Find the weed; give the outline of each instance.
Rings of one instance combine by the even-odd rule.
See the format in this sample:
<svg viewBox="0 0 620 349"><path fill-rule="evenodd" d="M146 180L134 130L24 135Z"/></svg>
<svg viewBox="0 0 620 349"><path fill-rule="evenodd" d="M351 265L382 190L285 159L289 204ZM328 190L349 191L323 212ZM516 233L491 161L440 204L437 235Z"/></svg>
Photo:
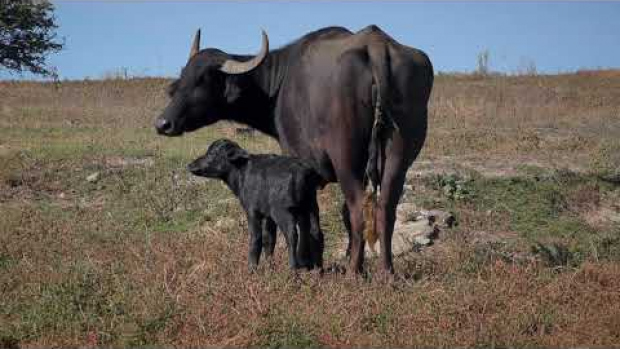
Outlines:
<svg viewBox="0 0 620 349"><path fill-rule="evenodd" d="M567 247L559 244L550 244L546 245L539 243L537 243L532 246L532 252L536 254L540 255L547 264L552 267L560 266L564 266L568 265L570 258L571 260L570 252Z"/></svg>
<svg viewBox="0 0 620 349"><path fill-rule="evenodd" d="M435 183L436 187L442 191L444 196L451 200L455 201L464 200L470 199L474 194L470 185L471 180L459 176L454 174L450 174L446 175L437 175L435 178Z"/></svg>
<svg viewBox="0 0 620 349"><path fill-rule="evenodd" d="M12 267L16 262L14 258L13 258L9 255L8 254L0 253L0 269L8 269Z"/></svg>
<svg viewBox="0 0 620 349"><path fill-rule="evenodd" d="M616 140L604 140L600 141L598 146L595 150L590 163L591 170L600 177L608 181L615 183L620 183L620 141Z"/></svg>
<svg viewBox="0 0 620 349"><path fill-rule="evenodd" d="M376 333L382 336L387 337L389 336L391 328L392 328L394 319L392 310L388 307L379 310L381 312L368 314L361 319L361 326L363 331L370 333Z"/></svg>
<svg viewBox="0 0 620 349"><path fill-rule="evenodd" d="M131 346L142 346L154 344L158 342L157 336L166 329L177 310L173 302L167 300L157 314L149 317L137 319L137 332L129 339L127 344Z"/></svg>
<svg viewBox="0 0 620 349"><path fill-rule="evenodd" d="M311 326L290 315L284 314L271 313L265 327L258 330L258 342L260 346L272 348L301 348L318 347L319 344L315 336L310 332Z"/></svg>
<svg viewBox="0 0 620 349"><path fill-rule="evenodd" d="M620 232L617 228L606 233L595 236L590 242L591 249L589 251L591 254L593 259L597 261L601 260L620 261Z"/></svg>

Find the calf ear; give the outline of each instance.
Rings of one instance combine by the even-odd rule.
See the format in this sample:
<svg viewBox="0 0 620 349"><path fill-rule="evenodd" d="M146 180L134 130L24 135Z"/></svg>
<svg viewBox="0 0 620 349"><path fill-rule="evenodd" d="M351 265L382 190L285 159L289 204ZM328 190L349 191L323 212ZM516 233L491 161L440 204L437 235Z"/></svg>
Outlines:
<svg viewBox="0 0 620 349"><path fill-rule="evenodd" d="M244 164L248 161L249 157L249 155L245 150L241 149L234 149L234 151L229 154L228 158L231 163L236 166L240 166Z"/></svg>

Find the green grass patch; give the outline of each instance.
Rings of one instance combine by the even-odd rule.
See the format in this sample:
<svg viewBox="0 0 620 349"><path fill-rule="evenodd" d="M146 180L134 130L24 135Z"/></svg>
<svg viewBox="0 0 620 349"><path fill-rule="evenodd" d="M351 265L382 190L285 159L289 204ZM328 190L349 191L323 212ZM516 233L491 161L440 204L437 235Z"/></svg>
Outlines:
<svg viewBox="0 0 620 349"><path fill-rule="evenodd" d="M66 274L60 281L33 285L24 285L21 297L26 298L9 310L20 317L20 321L16 323L9 329L13 336L21 341L52 334L63 336L76 337L92 328L100 328L105 329L102 333L101 343L109 343L113 338L106 336L109 332L127 312L125 301L128 290L122 279L101 273L85 263L82 262L66 266Z"/></svg>
<svg viewBox="0 0 620 349"><path fill-rule="evenodd" d="M587 223L582 213L577 210L582 206L598 204L598 197L612 188L609 184L601 183L596 178L563 173L557 173L551 176L545 177L536 176L509 178L478 178L471 181L469 190L476 195L471 195L471 201L477 212L497 213L502 217L508 217L508 227L532 243L537 242L561 242L568 250L572 261L579 262L597 254L594 250L603 236L608 232L598 230ZM574 194L584 190L590 190L589 194Z"/></svg>
<svg viewBox="0 0 620 349"><path fill-rule="evenodd" d="M321 346L316 336L311 331L312 326L308 321L294 316L294 314L289 314L285 312L272 312L266 320L257 331L258 338L257 345L261 347L276 348L316 348Z"/></svg>

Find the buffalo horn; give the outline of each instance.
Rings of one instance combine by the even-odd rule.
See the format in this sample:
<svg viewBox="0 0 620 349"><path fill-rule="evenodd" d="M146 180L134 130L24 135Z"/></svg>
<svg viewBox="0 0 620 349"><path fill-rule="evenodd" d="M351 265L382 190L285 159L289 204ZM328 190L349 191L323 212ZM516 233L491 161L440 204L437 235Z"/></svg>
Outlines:
<svg viewBox="0 0 620 349"><path fill-rule="evenodd" d="M200 29L198 29L194 37L193 43L191 48L188 60L189 60L197 54L200 50L200 39L201 33Z"/></svg>
<svg viewBox="0 0 620 349"><path fill-rule="evenodd" d="M241 62L231 59L226 60L221 67L220 70L225 73L230 74L242 74L250 71L260 65L267 55L269 51L269 42L268 37L264 30L262 32L262 46L260 52L256 56L249 60L244 62Z"/></svg>

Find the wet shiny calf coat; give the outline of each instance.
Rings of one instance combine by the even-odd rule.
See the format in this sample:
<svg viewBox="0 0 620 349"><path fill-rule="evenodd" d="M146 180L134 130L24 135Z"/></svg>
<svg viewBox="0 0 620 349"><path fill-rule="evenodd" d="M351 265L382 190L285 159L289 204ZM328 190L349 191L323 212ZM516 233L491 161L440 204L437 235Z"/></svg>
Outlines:
<svg viewBox="0 0 620 349"><path fill-rule="evenodd" d="M316 199L317 189L324 184L322 178L308 165L300 159L274 155L251 155L234 142L226 139L220 139L210 145L205 155L188 165L188 170L196 176L222 179L238 198L247 214L250 235L249 266L251 270L257 266L263 249L269 258L273 253L276 241L276 225L284 233L287 243L290 269L321 267L324 244L319 222L319 211Z"/></svg>

